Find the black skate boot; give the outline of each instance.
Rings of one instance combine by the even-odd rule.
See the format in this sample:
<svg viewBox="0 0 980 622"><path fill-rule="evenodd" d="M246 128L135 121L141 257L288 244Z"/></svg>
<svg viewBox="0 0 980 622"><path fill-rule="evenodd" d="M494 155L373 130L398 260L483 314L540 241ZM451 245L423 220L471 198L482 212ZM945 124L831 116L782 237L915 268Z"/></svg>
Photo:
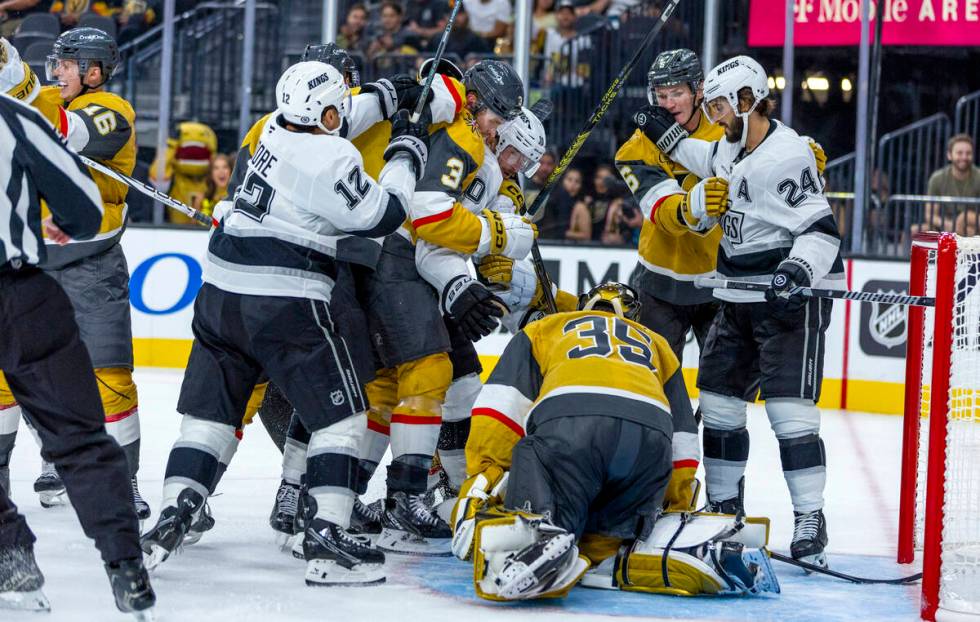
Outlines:
<svg viewBox="0 0 980 622"><path fill-rule="evenodd" d="M380 501L368 505L363 503L359 498L355 498L348 533L359 535L379 535L382 531L382 526L381 521L382 511Z"/></svg>
<svg viewBox="0 0 980 622"><path fill-rule="evenodd" d="M209 505L206 501L201 509L197 512L187 533L182 542L183 546L189 546L197 543L201 538L205 532L210 530L215 526L215 521L210 510Z"/></svg>
<svg viewBox="0 0 980 622"><path fill-rule="evenodd" d="M27 611L50 611L50 604L42 590L44 579L34 557L32 544L1 548L0 553L0 609L11 609Z"/></svg>
<svg viewBox="0 0 980 622"><path fill-rule="evenodd" d="M811 512L803 513L794 512L795 522L793 537L791 545L791 555L794 559L826 568L828 566L824 550L828 542L826 523L822 510L816 510Z"/></svg>
<svg viewBox="0 0 980 622"><path fill-rule="evenodd" d="M53 464L46 461L42 463L42 470L41 474L34 483L34 489L39 495L41 507L48 508L66 504L65 496L66 490L63 482L60 476L55 469Z"/></svg>
<svg viewBox="0 0 980 622"><path fill-rule="evenodd" d="M0 489L8 496L10 496L10 485L9 466L0 466Z"/></svg>
<svg viewBox="0 0 980 622"><path fill-rule="evenodd" d="M136 477L133 477L131 481L133 500L134 506L137 516L140 521L148 519L151 515L150 505L142 498L139 491Z"/></svg>
<svg viewBox="0 0 980 622"><path fill-rule="evenodd" d="M381 516L382 532L377 541L376 546L381 549L395 553L422 555L447 556L451 554L451 544L452 532L448 524L429 509L420 495L409 495L404 492L396 492L385 501L385 510Z"/></svg>
<svg viewBox="0 0 980 622"><path fill-rule="evenodd" d="M738 497L729 499L720 501L716 501L709 499L705 507L704 512L713 513L731 515L736 515L743 511Z"/></svg>
<svg viewBox="0 0 980 622"><path fill-rule="evenodd" d="M275 502L269 519L270 525L276 533L276 540L279 547L285 549L289 539L296 534L296 520L301 490L299 485L288 483L282 480L277 491Z"/></svg>
<svg viewBox="0 0 980 622"><path fill-rule="evenodd" d="M155 594L150 584L147 572L141 559L125 559L105 565L117 607L121 612L133 614L137 620L144 621L153 620L152 609L156 601Z"/></svg>
<svg viewBox="0 0 980 622"><path fill-rule="evenodd" d="M453 487L449 477L444 468L440 465L436 473L434 474L430 472L430 482L435 479L423 495L423 500L433 513L436 513L440 506L450 500L454 504L458 497L459 491Z"/></svg>
<svg viewBox="0 0 980 622"><path fill-rule="evenodd" d="M368 585L385 583L384 567L385 557L383 553L371 547L362 539L349 534L340 526L320 518L312 518L306 530L303 546L304 556L307 562L306 584L311 586L356 585Z"/></svg>
<svg viewBox="0 0 980 622"><path fill-rule="evenodd" d="M166 559L180 547L185 536L189 530L195 514L203 505L205 499L198 493L188 488L180 492L177 501L177 507L171 506L161 509L157 525L141 537L141 548L147 556L146 561L147 570L152 570Z"/></svg>

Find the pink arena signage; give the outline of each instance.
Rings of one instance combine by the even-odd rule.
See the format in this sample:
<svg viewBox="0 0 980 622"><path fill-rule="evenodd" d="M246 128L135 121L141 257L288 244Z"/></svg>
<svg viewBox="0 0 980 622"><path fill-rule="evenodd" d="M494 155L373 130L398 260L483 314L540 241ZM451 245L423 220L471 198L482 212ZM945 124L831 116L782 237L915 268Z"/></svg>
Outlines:
<svg viewBox="0 0 980 622"><path fill-rule="evenodd" d="M951 46L980 45L980 0L879 0L883 5L882 41L884 45L935 46ZM861 0L795 0L795 19L794 42L795 46L851 46L859 44L861 19L860 12ZM748 39L748 45L753 47L782 46L784 41L785 19L785 0L751 0Z"/></svg>

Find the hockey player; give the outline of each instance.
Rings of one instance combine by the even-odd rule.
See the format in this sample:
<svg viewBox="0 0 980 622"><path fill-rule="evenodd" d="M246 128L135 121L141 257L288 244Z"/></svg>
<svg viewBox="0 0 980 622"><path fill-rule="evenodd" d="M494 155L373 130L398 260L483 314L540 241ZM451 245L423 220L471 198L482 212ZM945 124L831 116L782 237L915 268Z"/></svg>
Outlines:
<svg viewBox="0 0 980 622"><path fill-rule="evenodd" d="M704 449L708 499L712 508L730 513L738 511L737 492L749 452L745 397L750 388L761 383L761 395L779 444L783 470L794 505L795 527L791 548L793 558L825 565L826 523L822 509L826 474L824 445L819 435L820 414L815 404L819 397L823 370L824 334L830 321L831 301L819 298L806 298L789 292L796 286L841 287L843 276L838 228L822 190L815 158L805 139L770 117L773 107L764 70L755 60L742 55L725 61L710 71L705 81L703 114L726 131L724 139L714 143L685 137L686 131L665 111L653 109L646 131L662 151L703 179L679 203L676 214L691 230L704 232L720 219L723 233L716 269L722 277L771 284L766 294L715 289L721 307L710 330L701 356L698 383L704 420Z"/></svg>
<svg viewBox="0 0 980 622"><path fill-rule="evenodd" d="M107 430L125 451L130 471L134 504L141 521L149 516L149 507L139 495L136 476L139 465L140 432L137 389L132 377L133 360L127 262L119 242L125 225L127 185L91 169L103 199L104 213L100 230L94 239L61 247L49 242L48 259L42 267L63 286L72 302L83 340L92 358L105 412ZM46 67L49 79L58 85L36 89L36 78L26 79L19 92L66 135L70 148L121 173L131 174L135 165L135 114L129 102L104 89L119 63L119 53L115 41L100 29L76 28L63 33L56 41ZM14 405L5 383L0 382L0 468L4 465L13 444L19 407ZM59 502L65 489L54 469L47 462L35 487L44 506ZM25 65L20 65L22 73L31 70ZM19 67L14 63L11 72Z"/></svg>
<svg viewBox="0 0 980 622"><path fill-rule="evenodd" d="M202 506L215 473L217 457L233 436L254 386L263 372L281 388L311 434L307 459L307 483L311 500L304 544L308 585L380 583L384 580L384 555L345 533L353 507L358 443L365 429L364 399L342 336L337 335L327 307L337 273L337 236L342 233L371 237L385 236L402 224L418 178L425 173L428 135L424 127L410 122L406 110L394 115L386 166L376 182L365 173L359 152L339 134L350 105L350 92L340 72L323 62L300 62L285 71L275 89L279 112L267 122L231 209L211 237L202 286L195 304L194 343L177 407L184 416L180 435L169 458L159 522L142 540L152 565L161 562L180 545L195 512ZM214 377L224 379L215 393Z"/></svg>
<svg viewBox="0 0 980 622"><path fill-rule="evenodd" d="M622 540L634 538L659 511L666 497L670 506L690 510L695 488L672 465L698 465L697 445L677 442L677 434L697 434L692 410L678 362L664 339L635 322L641 307L633 288L616 283L603 283L581 297L578 311L554 314L531 323L510 341L476 401L466 453L468 476L453 514L453 552L462 559L474 558L476 590L479 597L500 600L564 596L589 566L615 554ZM503 509L492 505L502 497Z"/></svg>

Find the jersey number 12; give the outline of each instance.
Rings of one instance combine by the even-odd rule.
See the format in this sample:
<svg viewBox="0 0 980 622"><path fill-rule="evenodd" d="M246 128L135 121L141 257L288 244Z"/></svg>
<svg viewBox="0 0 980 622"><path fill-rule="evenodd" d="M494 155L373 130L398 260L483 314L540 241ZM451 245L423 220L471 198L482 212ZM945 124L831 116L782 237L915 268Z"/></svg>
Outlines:
<svg viewBox="0 0 980 622"><path fill-rule="evenodd" d="M242 213L248 217L259 222L268 214L272 200L275 195L275 191L270 184L257 174L249 172L235 196L234 211Z"/></svg>

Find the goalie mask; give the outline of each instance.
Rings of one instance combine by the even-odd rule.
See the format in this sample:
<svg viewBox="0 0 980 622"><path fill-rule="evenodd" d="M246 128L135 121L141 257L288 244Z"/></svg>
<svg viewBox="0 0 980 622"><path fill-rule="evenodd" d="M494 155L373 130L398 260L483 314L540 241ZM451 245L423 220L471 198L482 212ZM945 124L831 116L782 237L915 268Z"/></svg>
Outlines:
<svg viewBox="0 0 980 622"><path fill-rule="evenodd" d="M325 63L316 61L307 61L295 64L285 71L276 86L277 109L287 123L303 127L318 127L329 135L337 135L351 110L351 93L341 73L334 67ZM332 130L325 127L322 122L323 112L331 107L335 108L341 121L336 128Z"/></svg>
<svg viewBox="0 0 980 622"><path fill-rule="evenodd" d="M723 62L712 69L705 78L702 109L706 117L711 123L715 123L731 114L742 119L742 131L739 146L745 147L748 131L748 119L759 103L769 95L767 76L761 65L749 56L738 56ZM745 88L751 89L754 100L748 111L739 112L739 91Z"/></svg>
<svg viewBox="0 0 980 622"><path fill-rule="evenodd" d="M636 321L639 316L641 305L636 291L628 285L616 282L608 282L597 285L579 297L578 310L599 310L611 312L624 318Z"/></svg>
<svg viewBox="0 0 980 622"><path fill-rule="evenodd" d="M495 154L501 165L527 176L533 176L546 149L546 140L544 126L534 113L529 109L522 107L517 115L512 119L506 121L497 128L497 144Z"/></svg>

